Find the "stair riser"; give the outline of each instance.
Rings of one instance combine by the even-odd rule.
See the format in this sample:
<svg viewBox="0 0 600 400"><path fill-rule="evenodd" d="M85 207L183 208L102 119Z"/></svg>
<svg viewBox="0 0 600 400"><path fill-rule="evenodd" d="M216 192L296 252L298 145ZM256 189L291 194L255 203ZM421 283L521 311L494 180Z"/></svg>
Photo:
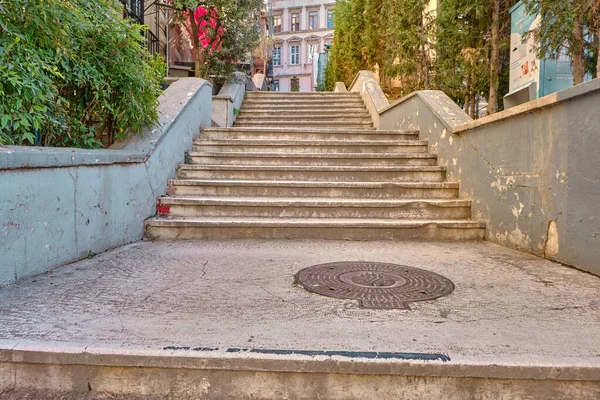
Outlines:
<svg viewBox="0 0 600 400"><path fill-rule="evenodd" d="M275 154L283 152L300 154L305 153L339 154L342 153L376 153L380 152L385 153L422 153L427 152L427 145L392 145L388 146L370 145L364 145L360 146L356 145L351 146L345 145L286 145L285 147L274 145L216 145L195 145L193 151L196 152L227 152L236 153L259 152L271 152Z"/></svg>
<svg viewBox="0 0 600 400"><path fill-rule="evenodd" d="M311 99L324 98L332 98L336 99L345 98L360 98L360 94L358 92L336 93L310 92L246 92L245 94L246 98L256 98L260 99L267 98L307 98Z"/></svg>
<svg viewBox="0 0 600 400"><path fill-rule="evenodd" d="M427 205L408 205L404 207L342 207L338 206L332 207L301 207L291 206L285 207L255 206L191 205L170 205L168 215L174 217L250 217L313 218L364 218L409 219L470 219L470 207L439 207Z"/></svg>
<svg viewBox="0 0 600 400"><path fill-rule="evenodd" d="M246 96L244 101L255 101L259 102L278 101L306 101L310 102L327 101L331 102L350 101L362 101L360 95L332 96L301 96L291 95L287 95L271 96Z"/></svg>
<svg viewBox="0 0 600 400"><path fill-rule="evenodd" d="M273 132L263 131L259 132L249 131L231 131L227 132L221 131L206 131L201 133L202 138L208 140L231 139L250 140L255 139L278 140L312 140L316 141L321 140L418 140L418 134L375 134L346 133L342 132L336 133L332 132L328 133L294 132Z"/></svg>
<svg viewBox="0 0 600 400"><path fill-rule="evenodd" d="M360 105L354 106L346 106L342 105L338 106L333 105L321 106L310 106L306 105L300 106L290 105L270 107L254 105L251 106L245 105L241 107L240 113L248 112L249 113L268 113L273 114L275 108L277 112L312 114L310 113L326 112L330 113L339 112L365 112L365 107Z"/></svg>
<svg viewBox="0 0 600 400"><path fill-rule="evenodd" d="M272 124L285 124L289 123L314 124L323 124L344 123L344 125L349 124L370 124L371 121L368 115L360 117L339 115L332 117L318 115L308 116L290 116L282 115L278 112L274 112L271 117L241 116L237 117L235 124L236 126L242 123L256 123L265 125Z"/></svg>
<svg viewBox="0 0 600 400"><path fill-rule="evenodd" d="M277 157L277 153L273 153L273 157L234 157L220 156L216 157L212 156L194 156L190 157L193 164L208 165L278 165L301 166L432 166L436 165L436 158L330 158L311 158L291 157Z"/></svg>
<svg viewBox="0 0 600 400"><path fill-rule="evenodd" d="M342 182L346 181L357 182L379 182L383 181L400 182L443 182L445 178L445 172L413 171L408 172L388 171L367 172L361 171L272 171L248 170L238 171L234 170L178 170L178 178L183 179L208 179L273 180L319 181L329 181Z"/></svg>
<svg viewBox="0 0 600 400"><path fill-rule="evenodd" d="M146 236L153 240L162 240L223 239L311 239L334 240L402 240L453 241L474 241L483 239L484 229L478 228L445 228L434 225L428 225L416 228L375 228L353 227L337 227L333 228L323 227L244 227L235 226L229 227L225 226L219 227L202 226L192 227L162 227L146 225Z"/></svg>
<svg viewBox="0 0 600 400"><path fill-rule="evenodd" d="M337 108L341 107L346 108L350 107L353 108L360 108L365 111L365 106L363 102L358 100L338 101L318 101L288 100L275 100L271 101L244 101L241 107L243 109L250 107L280 109L292 107L296 108L307 107L314 109L318 109Z"/></svg>
<svg viewBox="0 0 600 400"><path fill-rule="evenodd" d="M247 118L268 120L273 119L303 119L310 118L311 120L318 119L325 119L336 120L336 119L349 117L362 119L362 120L370 118L370 115L365 111L342 111L344 110L336 111L321 110L315 111L305 111L283 110L272 110L263 112L247 111L243 110L238 114L238 119L247 119Z"/></svg>
<svg viewBox="0 0 600 400"><path fill-rule="evenodd" d="M250 122L236 121L234 124L235 127L251 127L255 128L259 127L268 128L274 128L278 127L285 128L305 128L338 129L342 128L349 129L357 129L374 130L372 123L366 122L359 123L333 122L318 122L292 121L266 122L262 121Z"/></svg>
<svg viewBox="0 0 600 400"><path fill-rule="evenodd" d="M437 188L433 189L388 187L384 188L342 188L320 187L290 187L268 186L204 186L170 185L168 191L169 195L194 196L215 196L246 197L303 197L353 198L372 199L454 199L458 197L458 189Z"/></svg>

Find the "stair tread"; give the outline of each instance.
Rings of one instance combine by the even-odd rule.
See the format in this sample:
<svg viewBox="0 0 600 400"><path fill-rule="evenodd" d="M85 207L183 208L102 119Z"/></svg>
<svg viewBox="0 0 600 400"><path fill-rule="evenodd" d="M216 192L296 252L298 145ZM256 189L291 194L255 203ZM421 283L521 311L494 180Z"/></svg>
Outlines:
<svg viewBox="0 0 600 400"><path fill-rule="evenodd" d="M295 197L253 197L207 196L162 196L160 200L161 205L218 205L243 206L298 206L335 207L339 206L368 207L387 207L402 206L410 204L422 204L424 203L441 207L461 207L470 206L471 201L466 199L374 199L348 198L308 197L301 198Z"/></svg>
<svg viewBox="0 0 600 400"><path fill-rule="evenodd" d="M185 170L248 170L255 171L259 170L266 171L345 171L349 172L356 171L367 171L371 172L375 171L408 172L406 171L432 172L445 171L447 168L440 166L377 166L325 166L319 165L315 166L311 165L307 166L301 165L298 166L294 165L225 165L203 164L181 164L179 168Z"/></svg>
<svg viewBox="0 0 600 400"><path fill-rule="evenodd" d="M213 145L230 145L251 146L255 145L276 146L282 147L287 146L312 146L316 147L325 146L394 146L398 145L403 146L423 146L428 144L428 140L420 140L416 139L412 140L401 139L397 140L328 140L324 139L318 140L283 140L261 139L222 139L208 140L196 139L193 144L198 145L208 146Z"/></svg>
<svg viewBox="0 0 600 400"><path fill-rule="evenodd" d="M475 228L479 229L485 227L485 223L478 221L464 219L450 220L424 219L385 219L363 218L295 218L283 217L279 218L255 217L154 217L147 220L147 224L155 226L192 226L196 225L203 226L226 227L253 226L257 227L266 226L295 227L361 227L404 228L421 227L427 225L434 224L450 228Z"/></svg>
<svg viewBox="0 0 600 400"><path fill-rule="evenodd" d="M290 132L297 133L295 132L306 133L330 133L331 129L326 128L312 127L295 128L289 127L237 127L224 128L216 127L212 128L203 128L203 131L208 132L234 132L238 131L265 132ZM366 134L382 134L413 135L418 134L418 131L412 130L383 130L367 131L360 129L342 128L338 128L338 132Z"/></svg>
<svg viewBox="0 0 600 400"><path fill-rule="evenodd" d="M300 153L264 152L189 152L190 157L216 157L259 158L298 158L351 159L434 159L438 156L428 153L341 153Z"/></svg>
<svg viewBox="0 0 600 400"><path fill-rule="evenodd" d="M391 187L408 188L430 188L434 189L445 188L454 189L459 187L458 182L397 182L389 181L373 182L351 181L347 182L331 181L309 181L287 180L241 180L237 179L233 180L223 179L170 179L170 185L203 186L214 185L247 186L253 185L258 186L298 187L315 187L360 188L387 188Z"/></svg>

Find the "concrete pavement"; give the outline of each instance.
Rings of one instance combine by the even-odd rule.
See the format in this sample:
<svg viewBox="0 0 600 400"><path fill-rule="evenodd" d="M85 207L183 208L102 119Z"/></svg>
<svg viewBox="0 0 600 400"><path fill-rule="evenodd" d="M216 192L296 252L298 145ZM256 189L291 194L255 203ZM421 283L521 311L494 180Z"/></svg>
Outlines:
<svg viewBox="0 0 600 400"><path fill-rule="evenodd" d="M202 357L207 364L232 363L259 357L262 371L268 370L268 360L279 362L295 361L314 372L320 368L310 362L338 360L319 372L361 373L360 364L376 372L378 363L387 367L379 373L396 374L391 360L362 358L353 352L446 354L450 361L428 363L433 369L416 372L423 362L412 361L412 375L463 376L501 379L557 379L596 382L580 398L600 394L600 278L561 265L488 243L360 242L336 241L263 241L231 240L221 241L139 242L84 260L0 290L0 361L28 360L27 351L65 353L108 353L121 356L129 351L140 356ZM450 278L457 287L451 295L432 301L411 304L412 311L361 310L354 301L329 298L310 293L293 284L295 272L307 266L329 262L354 260L389 262L427 269ZM272 350L337 351L338 355L274 354ZM252 354L234 349L260 349L260 354ZM286 365L274 369L290 371L300 367ZM159 365L147 358L144 365ZM26 353L9 354L18 348Z"/></svg>

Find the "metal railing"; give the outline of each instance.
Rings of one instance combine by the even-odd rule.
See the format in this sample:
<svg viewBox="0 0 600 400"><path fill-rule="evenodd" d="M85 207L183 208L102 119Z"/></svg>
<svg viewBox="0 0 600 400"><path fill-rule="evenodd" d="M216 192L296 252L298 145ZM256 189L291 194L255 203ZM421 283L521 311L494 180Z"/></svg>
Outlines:
<svg viewBox="0 0 600 400"><path fill-rule="evenodd" d="M160 28L159 7L155 7L156 15L154 19L155 23L154 32L151 26L142 32L145 39L145 42L147 49L151 55L161 55L166 56L166 45L161 43L160 32ZM123 5L123 13L125 18L129 18L133 20L138 24L145 25L145 16L146 10L150 7L145 7L145 0L120 0ZM154 0L150 6L156 3Z"/></svg>

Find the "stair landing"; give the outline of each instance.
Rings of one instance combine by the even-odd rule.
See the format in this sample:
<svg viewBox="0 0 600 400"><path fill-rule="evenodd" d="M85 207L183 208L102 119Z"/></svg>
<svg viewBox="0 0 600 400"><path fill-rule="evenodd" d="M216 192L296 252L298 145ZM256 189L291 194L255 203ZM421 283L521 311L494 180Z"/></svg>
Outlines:
<svg viewBox="0 0 600 400"><path fill-rule="evenodd" d="M297 240L164 241L135 243L73 264L0 291L0 394L2 390L79 392L83 396L97 395L170 399L221 399L451 399L572 399L600 399L600 303L600 279L577 270L485 242L364 242ZM361 310L354 301L319 296L294 285L294 273L305 267L326 262L370 260L425 268L450 278L456 286L454 293L433 301L411 303L412 311Z"/></svg>

